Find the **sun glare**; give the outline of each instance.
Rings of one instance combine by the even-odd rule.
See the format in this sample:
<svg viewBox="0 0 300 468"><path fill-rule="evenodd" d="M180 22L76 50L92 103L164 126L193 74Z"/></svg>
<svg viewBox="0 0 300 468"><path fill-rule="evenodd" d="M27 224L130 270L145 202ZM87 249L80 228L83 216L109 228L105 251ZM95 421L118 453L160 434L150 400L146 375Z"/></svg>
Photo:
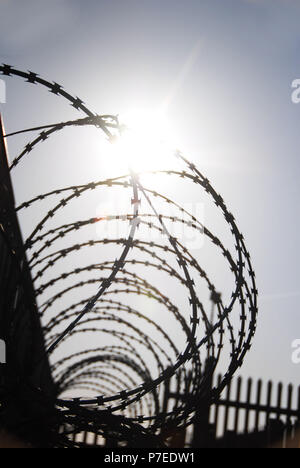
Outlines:
<svg viewBox="0 0 300 468"><path fill-rule="evenodd" d="M156 112L145 112L138 111L131 112L126 115L122 115L120 122L122 129L121 135L117 137L115 141L109 145L108 152L113 164L117 164L121 168L134 170L136 172L150 171L170 169L174 163L174 158L175 147L171 145L172 138L170 136L170 131L166 117L162 113Z"/></svg>

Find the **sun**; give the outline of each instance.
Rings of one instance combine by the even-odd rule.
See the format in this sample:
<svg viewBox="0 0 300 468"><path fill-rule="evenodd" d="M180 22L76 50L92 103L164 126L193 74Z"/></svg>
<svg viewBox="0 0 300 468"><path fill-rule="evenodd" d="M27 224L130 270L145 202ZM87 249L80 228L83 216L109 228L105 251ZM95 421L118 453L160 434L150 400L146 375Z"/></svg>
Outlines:
<svg viewBox="0 0 300 468"><path fill-rule="evenodd" d="M124 115L120 116L121 131L119 136L111 143L108 152L112 162L120 167L132 170L135 172L156 171L170 169L174 160L175 146L171 144L172 139L169 125L166 117L162 112L156 111L137 110L129 112Z"/></svg>

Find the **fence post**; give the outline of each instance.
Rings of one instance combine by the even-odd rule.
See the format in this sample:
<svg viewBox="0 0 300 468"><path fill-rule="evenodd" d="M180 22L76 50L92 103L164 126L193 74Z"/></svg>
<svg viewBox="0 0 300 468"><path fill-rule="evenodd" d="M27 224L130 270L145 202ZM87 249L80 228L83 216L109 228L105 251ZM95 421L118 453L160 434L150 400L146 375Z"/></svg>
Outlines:
<svg viewBox="0 0 300 468"><path fill-rule="evenodd" d="M249 378L247 384L247 389L246 406L247 404L245 419L245 423L244 430L245 434L247 434L249 430L249 422L250 410L249 405L251 404L251 400L252 384L253 382L251 378Z"/></svg>
<svg viewBox="0 0 300 468"><path fill-rule="evenodd" d="M281 383L278 384L277 393L277 409L279 410L281 409L282 399L283 384ZM280 411L278 411L277 414L277 419L280 419L281 413L280 415Z"/></svg>
<svg viewBox="0 0 300 468"><path fill-rule="evenodd" d="M267 390L267 403L266 422L266 427L268 427L270 418L270 414L272 402L272 398L273 384L270 380L268 383Z"/></svg>
<svg viewBox="0 0 300 468"><path fill-rule="evenodd" d="M236 397L236 401L237 403L240 402L241 392L242 385L242 381L241 377L238 377L237 382ZM238 404L235 411L235 415L234 428L235 433L238 433L239 421L239 409Z"/></svg>
<svg viewBox="0 0 300 468"><path fill-rule="evenodd" d="M259 429L259 422L260 412L259 407L261 403L262 382L260 379L257 384L257 390L256 405L257 405L255 417L255 430L258 431Z"/></svg>
<svg viewBox="0 0 300 468"><path fill-rule="evenodd" d="M287 412L288 412L286 421L287 425L286 434L286 447L284 448L294 448L293 445L293 438L294 428L291 416L290 417L290 412L292 408L293 388L294 387L290 384L288 387L287 406Z"/></svg>
<svg viewBox="0 0 300 468"><path fill-rule="evenodd" d="M230 407L229 407L231 392L231 384L232 382L230 381L226 389L226 399L227 403L225 408L224 423L223 430L224 436L225 436L229 429L228 425L229 411Z"/></svg>
<svg viewBox="0 0 300 468"><path fill-rule="evenodd" d="M214 424L214 437L216 440L217 436L218 427L219 415L220 407L219 398L218 398L215 403L215 407ZM217 382L217 386L219 387L221 383L222 379L222 375L218 375Z"/></svg>
<svg viewBox="0 0 300 468"><path fill-rule="evenodd" d="M211 402L207 397L211 390L213 386L213 371L215 362L214 358L208 358L206 362L204 375L207 375L207 379L203 395L201 395L195 416L194 432L193 437L192 448L207 448L209 444L210 434L210 426L209 422Z"/></svg>

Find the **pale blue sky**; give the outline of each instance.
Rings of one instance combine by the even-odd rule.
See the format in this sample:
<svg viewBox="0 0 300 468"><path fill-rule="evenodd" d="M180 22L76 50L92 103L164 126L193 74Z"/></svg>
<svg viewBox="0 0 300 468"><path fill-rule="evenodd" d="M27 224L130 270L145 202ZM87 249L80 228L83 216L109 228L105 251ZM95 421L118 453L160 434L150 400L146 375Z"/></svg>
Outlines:
<svg viewBox="0 0 300 468"><path fill-rule="evenodd" d="M291 342L300 336L299 301L300 297L299 272L299 189L300 106L291 102L291 82L300 76L300 1L247 0L96 0L26 0L0 0L0 60L21 69L29 69L61 84L68 90L81 97L99 113L125 113L128 109L158 107L167 100L169 121L184 152L199 165L226 200L245 236L257 274L260 296L258 329L253 348L246 361L243 374L299 383L300 367L291 364ZM13 85L7 79L7 104L0 107L9 128L14 129L15 122L24 121L30 101L20 93L13 95ZM51 122L56 112L52 103L48 114L41 108L42 121ZM21 199L23 174L15 177L17 196Z"/></svg>

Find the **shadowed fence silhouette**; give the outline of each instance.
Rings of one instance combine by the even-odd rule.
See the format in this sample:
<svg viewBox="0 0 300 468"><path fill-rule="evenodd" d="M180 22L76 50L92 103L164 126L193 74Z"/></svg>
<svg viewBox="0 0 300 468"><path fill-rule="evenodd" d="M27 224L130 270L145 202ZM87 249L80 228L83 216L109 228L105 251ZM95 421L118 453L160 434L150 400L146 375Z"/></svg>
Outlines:
<svg viewBox="0 0 300 468"><path fill-rule="evenodd" d="M300 386L296 388L292 385L275 384L271 381L265 382L261 380L245 379L239 377L233 379L219 397L205 409L202 402L200 407L199 418L191 427L174 433L165 439L166 446L172 448L300 448ZM102 437L98 438L86 432L74 435L74 441L82 443L89 447L105 447L110 446L111 441L107 441ZM165 401L186 398L182 395L171 393L166 385ZM223 376L219 375L215 380L220 381ZM112 445L118 447L117 442Z"/></svg>

